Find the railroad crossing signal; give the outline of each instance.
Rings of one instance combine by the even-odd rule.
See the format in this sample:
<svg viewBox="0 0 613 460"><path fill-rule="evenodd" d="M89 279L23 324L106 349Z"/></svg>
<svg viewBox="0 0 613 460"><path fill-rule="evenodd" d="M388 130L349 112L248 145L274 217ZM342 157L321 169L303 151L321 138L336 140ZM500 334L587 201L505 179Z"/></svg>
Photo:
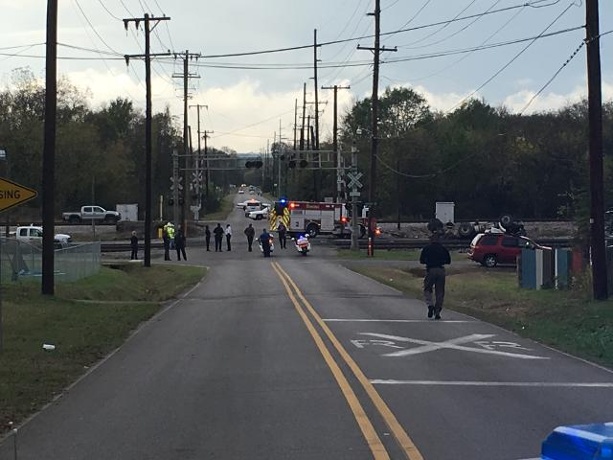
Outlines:
<svg viewBox="0 0 613 460"><path fill-rule="evenodd" d="M358 172L349 172L348 171L347 176L349 180L348 187L351 188L360 188L364 185L358 180L364 175L362 173Z"/></svg>
<svg viewBox="0 0 613 460"><path fill-rule="evenodd" d="M0 178L0 212L11 208L37 197L37 191L18 184L4 178Z"/></svg>
<svg viewBox="0 0 613 460"><path fill-rule="evenodd" d="M177 190L182 191L183 189L183 184L181 183L183 178L184 177L178 177L177 182L178 182L177 189ZM170 177L171 182L170 189L172 191L174 191L175 187L175 182L174 184L175 179L174 177Z"/></svg>

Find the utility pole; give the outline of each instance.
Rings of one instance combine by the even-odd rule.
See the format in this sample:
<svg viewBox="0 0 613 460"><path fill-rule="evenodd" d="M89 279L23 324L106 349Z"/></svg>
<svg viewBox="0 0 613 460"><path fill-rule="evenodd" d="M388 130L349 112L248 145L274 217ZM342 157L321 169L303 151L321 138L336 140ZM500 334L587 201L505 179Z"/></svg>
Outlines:
<svg viewBox="0 0 613 460"><path fill-rule="evenodd" d="M188 114L188 101L189 97L188 90L188 83L190 78L199 78L199 76L195 74L189 74L189 61L192 59L199 59L201 55L200 53L190 53L186 50L184 54L175 53L175 59L181 57L183 60L183 74L173 74L172 78L181 78L183 82L184 123L183 126L183 149L184 165L183 169L186 176L189 169L189 163L188 159L190 158L189 145ZM186 192L187 194L187 178L182 193L183 203L180 209L181 215L180 219L183 228L186 232L185 217L185 209L187 205Z"/></svg>
<svg viewBox="0 0 613 460"><path fill-rule="evenodd" d="M151 58L158 56L167 56L171 53L165 53L151 54L150 49L150 33L161 21L170 20L170 17L151 17L146 13L143 18L131 18L122 20L127 31L130 22L135 22L137 29L140 23L144 21L145 31L145 55L125 55L126 64L129 65L129 59L135 57L140 58L145 57L146 81L146 98L145 151L146 184L145 213L145 224L144 229L145 237L144 252L145 250L144 267L151 267L151 233L152 211L152 112L151 89ZM151 27L152 20L155 24Z"/></svg>
<svg viewBox="0 0 613 460"><path fill-rule="evenodd" d="M314 29L314 84L315 106L315 137L312 142L313 146L313 150L319 150L319 115L318 92L318 84L317 47L318 49L317 40L317 29Z"/></svg>
<svg viewBox="0 0 613 460"><path fill-rule="evenodd" d="M214 133L214 131L209 131L205 130L203 135L204 145L205 170L205 205L208 205L209 199L209 194L210 172L208 149L207 139L211 136L208 135Z"/></svg>
<svg viewBox="0 0 613 460"><path fill-rule="evenodd" d="M606 300L608 297L607 270L604 227L604 195L603 172L602 93L600 50L599 13L598 0L586 0L586 34L588 78L588 103L589 137L590 189L591 200L590 213L590 239L592 264L593 294L595 300Z"/></svg>
<svg viewBox="0 0 613 460"><path fill-rule="evenodd" d="M335 85L331 87L329 86L322 86L322 89L333 89L333 150L336 156L337 180L337 202L341 202L341 187L342 181L341 158L340 150L338 148L337 103L338 89L350 89L350 86L341 86Z"/></svg>
<svg viewBox="0 0 613 460"><path fill-rule="evenodd" d="M47 11L46 52L46 81L44 127L44 144L42 173L43 203L43 243L41 291L43 295L54 295L54 231L55 168L56 119L57 105L57 36L58 4L57 0L48 0ZM0 350L2 347L2 335L0 326Z"/></svg>
<svg viewBox="0 0 613 460"><path fill-rule="evenodd" d="M306 83L304 83L303 86L303 95L302 116L302 120L300 138L300 151L304 150L305 146L305 134L304 130L305 130L306 108Z"/></svg>
<svg viewBox="0 0 613 460"><path fill-rule="evenodd" d="M379 77L380 55L381 51L397 51L397 48L390 49L380 46L380 17L381 13L380 0L375 0L375 9L374 13L368 13L369 16L374 16L375 20L375 40L373 48L367 47L362 47L358 44L358 49L372 51L374 56L373 82L372 99L372 117L371 140L370 172L369 183L368 238L369 255L374 256L374 230L372 222L373 212L375 208L376 194L376 166L378 146L378 89Z"/></svg>
<svg viewBox="0 0 613 460"><path fill-rule="evenodd" d="M354 185L350 193L351 197L351 210L352 208L351 225L352 229L351 236L351 244L350 249L353 251L359 251L359 242L358 240L359 236L358 215L357 201L360 194L356 185ZM353 177L358 177L357 162L357 149L354 141L351 150L351 171Z"/></svg>
<svg viewBox="0 0 613 460"><path fill-rule="evenodd" d="M294 115L295 113L294 122L294 131L293 146L293 150L296 150L297 146L297 126L298 100L296 97L295 102L295 108Z"/></svg>
<svg viewBox="0 0 613 460"><path fill-rule="evenodd" d="M200 109L203 108L209 109L207 105L195 104L197 105L190 105L190 107L197 107L197 124L198 150L197 157L195 163L195 178L196 182L195 189L198 196L197 203L199 209L202 209L201 196L201 188L202 183L201 179L202 161L201 140L200 121Z"/></svg>

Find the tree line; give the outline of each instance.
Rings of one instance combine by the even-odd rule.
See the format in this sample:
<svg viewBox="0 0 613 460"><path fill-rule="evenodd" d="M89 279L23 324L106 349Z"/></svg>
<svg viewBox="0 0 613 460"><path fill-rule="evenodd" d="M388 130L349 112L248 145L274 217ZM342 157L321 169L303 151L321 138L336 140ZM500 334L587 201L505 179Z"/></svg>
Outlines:
<svg viewBox="0 0 613 460"><path fill-rule="evenodd" d="M128 99L118 98L97 109L89 108L88 96L63 77L58 83L56 159L56 186L54 203L58 216L64 211L77 209L86 204L96 204L112 210L119 203L138 203L140 213L144 215L145 191L145 115ZM15 182L39 191L38 198L23 206L40 208L42 196L42 170L45 88L28 69L18 69L12 72L10 87L0 91L0 148L6 152L6 158L0 168L6 177ZM181 130L175 126L167 106L162 112L154 113L152 119L152 191L156 203L159 196L165 197L167 202L171 195L170 187L173 168L173 150L179 153L180 174L188 188L195 167L192 160L185 161L183 157L183 139ZM208 211L215 210L219 205L221 198L227 191L225 184L240 181L243 175L236 171L223 170L236 162L236 152L226 149L208 148L211 168L208 199L205 204ZM187 203L197 201L196 191L188 190L186 194Z"/></svg>
<svg viewBox="0 0 613 460"><path fill-rule="evenodd" d="M379 217L391 219L428 219L433 217L437 200L455 202L456 219L495 218L508 213L519 219L538 218L575 218L579 211L586 208L589 192L588 135L587 101L568 105L558 110L527 115L513 114L503 107L492 107L482 100L471 98L449 113L434 112L422 96L409 88L387 88L379 98L379 144L375 182L376 212ZM368 198L371 148L371 99L367 98L355 103L342 118L339 133L346 165L352 147L357 148L359 169L363 174L362 196ZM291 195L316 199L335 195L336 175L331 171L290 171L289 178L299 177L287 186ZM605 205L613 205L613 192L608 185L613 177L613 103L603 104L605 191ZM323 143L321 148L330 148L330 143Z"/></svg>

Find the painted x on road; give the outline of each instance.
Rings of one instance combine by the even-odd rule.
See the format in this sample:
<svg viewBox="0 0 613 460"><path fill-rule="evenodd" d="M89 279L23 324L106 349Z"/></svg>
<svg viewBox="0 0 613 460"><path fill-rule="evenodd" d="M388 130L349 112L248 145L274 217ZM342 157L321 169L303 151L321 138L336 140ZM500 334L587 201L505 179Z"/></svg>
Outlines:
<svg viewBox="0 0 613 460"><path fill-rule="evenodd" d="M392 352L382 355L388 357L401 357L425 353L443 349L449 349L494 355L503 356L520 359L550 359L546 357L500 351L496 350L463 346L460 344L473 343L496 336L493 334L473 334L441 342L435 342L398 336L375 333L362 333L361 335L380 338L397 342L405 342L423 345L419 347Z"/></svg>

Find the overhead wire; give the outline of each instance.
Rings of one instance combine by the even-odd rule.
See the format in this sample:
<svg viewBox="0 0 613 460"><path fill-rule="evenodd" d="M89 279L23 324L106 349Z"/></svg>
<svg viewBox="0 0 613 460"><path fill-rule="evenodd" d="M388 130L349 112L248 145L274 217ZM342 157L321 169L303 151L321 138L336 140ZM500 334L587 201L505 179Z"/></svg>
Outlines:
<svg viewBox="0 0 613 460"><path fill-rule="evenodd" d="M497 71L483 83L466 97L454 106L451 110L453 110L461 105L464 101L469 99L475 95L479 91L487 85L492 81L505 70L523 54L557 22L566 12L570 10L574 3L570 3L555 19L544 28L542 32L531 40L530 40L528 44L517 53L505 64Z"/></svg>
<svg viewBox="0 0 613 460"><path fill-rule="evenodd" d="M206 59L251 56L278 53L312 48L312 44L307 45L302 45L264 50L235 53L231 53L211 55L203 55L202 57ZM380 34L383 37L390 35L425 29L438 26L444 24L467 20L482 16L484 13L479 13L456 18L450 20L440 21L415 27L406 28L388 32L384 32ZM366 39L374 37L374 34L335 40L319 43L318 46L325 46ZM534 1L506 7L491 11L486 14L495 14L522 8L526 5L541 3L546 0L534 0Z"/></svg>
<svg viewBox="0 0 613 460"><path fill-rule="evenodd" d="M459 58L447 65L434 72L427 75L421 77L411 78L411 81L419 81L430 78L434 76L438 75L447 70L455 66L468 57L473 54L476 50L464 54ZM479 46L484 46L495 36L503 30L524 11L524 9L520 9L513 14L504 24L491 34L487 38L481 42Z"/></svg>
<svg viewBox="0 0 613 460"><path fill-rule="evenodd" d="M557 77L562 71L576 56L583 47L588 43L584 40L573 52L554 74L547 81L532 97L526 104L518 113L519 115L523 115L527 109L536 99ZM613 30L612 30L599 34L599 38L606 35L613 33Z"/></svg>
<svg viewBox="0 0 613 460"><path fill-rule="evenodd" d="M442 24L440 28L428 34L416 41L411 43L411 45L422 42L441 32L452 24L452 22L446 22L448 23ZM471 7L477 0L473 0L458 13L454 16L452 20L456 19L463 13ZM468 25L470 26L476 21L482 18L492 7L491 7L485 12L480 14L470 19L474 20ZM400 47L409 47L409 45L400 45ZM495 4L499 3L499 0Z"/></svg>

